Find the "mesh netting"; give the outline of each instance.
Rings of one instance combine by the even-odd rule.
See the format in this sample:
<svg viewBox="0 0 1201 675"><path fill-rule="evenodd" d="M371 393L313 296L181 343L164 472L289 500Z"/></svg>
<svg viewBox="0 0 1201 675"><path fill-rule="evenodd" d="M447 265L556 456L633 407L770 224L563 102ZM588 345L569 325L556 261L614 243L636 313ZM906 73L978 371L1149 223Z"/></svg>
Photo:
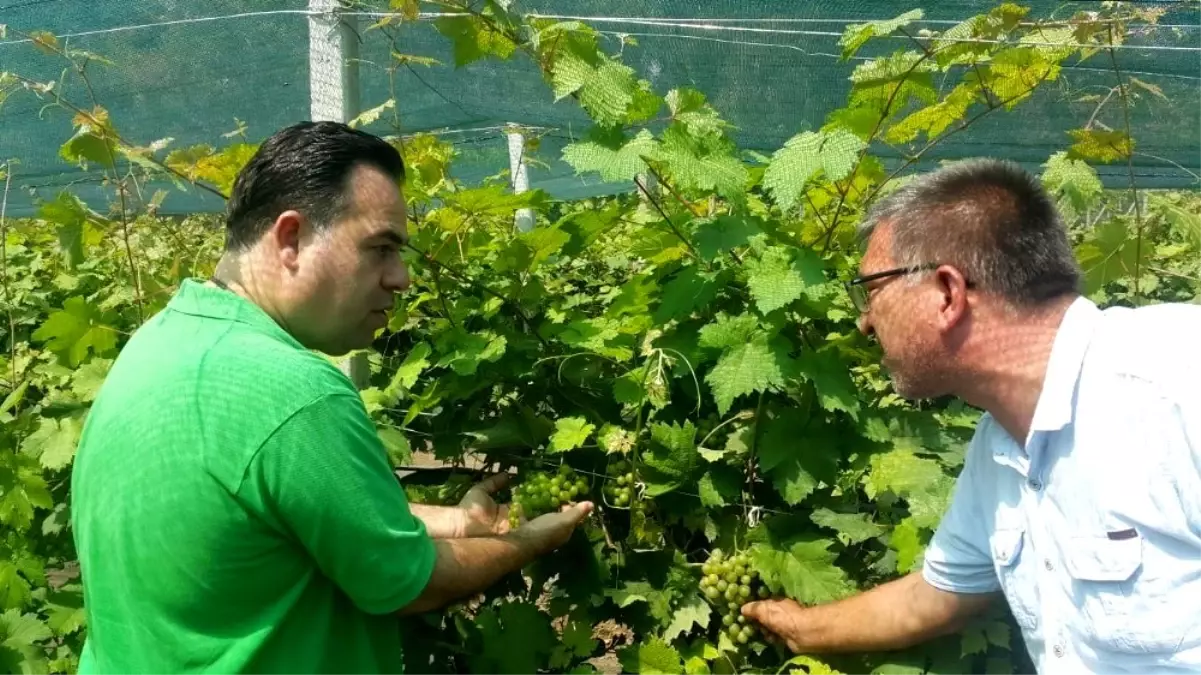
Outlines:
<svg viewBox="0 0 1201 675"><path fill-rule="evenodd" d="M171 137L171 148L205 142L217 146L237 140L221 137L241 120L252 143L281 127L310 116L309 17L304 0L139 0L0 0L0 22L20 31L47 30L114 63L88 69L97 102L109 110L119 132L139 145ZM604 33L614 51L626 35L638 42L624 47L624 60L661 93L680 85L698 88L736 128L741 147L769 153L798 131L819 127L828 112L845 104L854 62L840 61L837 41L847 23L892 17L909 7L883 1L734 2L532 0L519 4L522 11L582 18ZM533 62L518 56L507 62L483 61L455 70L451 43L437 32L429 18L399 27L395 46L380 30L365 30L377 17L357 16L361 38L361 108L372 108L396 93L397 106L367 129L383 134L402 132L436 131L459 148L455 174L471 182L509 168L504 124L523 124L542 139L529 169L530 185L566 199L630 189L628 184L604 184L594 177L577 177L558 157L563 145L587 133L589 120L574 101L556 102ZM1168 100L1145 94L1134 104L1131 120L1136 141L1135 176L1143 187L1197 187L1201 166L1201 10L1196 2L1168 3L1161 25L1136 36L1116 56L1123 72L1160 89ZM1066 130L1082 127L1097 105L1075 99L1111 89L1116 79L1106 54L1066 67L1059 81L1046 85L1014 112L994 115L942 144L911 169L923 170L945 159L986 155L1014 159L1035 172L1050 154L1071 144ZM0 107L0 159L19 158L8 214L27 215L34 209L33 193L44 199L67 185L88 203L108 201L97 173L83 172L57 156L58 145L71 135L70 116L61 110L40 111L44 103L19 93ZM57 79L64 64L12 36L0 46L0 69L42 79ZM993 3L942 0L925 4L925 25L938 30L989 9ZM167 213L221 210L220 198L166 184L171 193L161 207ZM1032 18L1065 16L1101 3L1030 2ZM391 51L437 59L440 65L401 67L389 77ZM1127 166L1117 163L1097 167L1107 185L1128 184ZM872 41L858 59L905 47L904 38ZM64 92L73 102L90 108L90 94L74 82ZM1120 108L1113 106L1101 115L1105 123L1118 128Z"/></svg>

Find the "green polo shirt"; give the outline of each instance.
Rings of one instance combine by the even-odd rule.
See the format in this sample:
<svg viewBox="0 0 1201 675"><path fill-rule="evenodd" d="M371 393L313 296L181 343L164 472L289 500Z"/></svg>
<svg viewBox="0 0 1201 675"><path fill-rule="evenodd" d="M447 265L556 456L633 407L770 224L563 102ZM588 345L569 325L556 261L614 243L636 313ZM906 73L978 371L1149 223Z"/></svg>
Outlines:
<svg viewBox="0 0 1201 675"><path fill-rule="evenodd" d="M73 469L71 511L82 577L88 631L80 673L283 672L379 673L403 671L398 611L422 592L432 572L435 555L431 538L411 511L356 389L327 359L304 348L255 305L230 292L188 280L168 305L131 338L112 368L88 416Z"/></svg>

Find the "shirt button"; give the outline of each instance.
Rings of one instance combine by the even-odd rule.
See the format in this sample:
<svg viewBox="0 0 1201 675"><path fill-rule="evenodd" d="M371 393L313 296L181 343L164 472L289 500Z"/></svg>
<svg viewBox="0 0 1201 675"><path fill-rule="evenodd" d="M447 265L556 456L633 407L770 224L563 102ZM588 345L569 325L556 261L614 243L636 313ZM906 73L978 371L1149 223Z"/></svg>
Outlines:
<svg viewBox="0 0 1201 675"><path fill-rule="evenodd" d="M1042 483L1035 479L1031 479L1028 483L1029 487L1034 490L1038 491L1042 489Z"/></svg>
<svg viewBox="0 0 1201 675"><path fill-rule="evenodd" d="M1064 647L1058 644L1053 647L1053 652L1056 657L1063 657L1065 652Z"/></svg>
<svg viewBox="0 0 1201 675"><path fill-rule="evenodd" d="M1049 559L1045 559L1044 561L1044 565L1046 570L1051 571L1055 568L1054 567L1052 563Z"/></svg>

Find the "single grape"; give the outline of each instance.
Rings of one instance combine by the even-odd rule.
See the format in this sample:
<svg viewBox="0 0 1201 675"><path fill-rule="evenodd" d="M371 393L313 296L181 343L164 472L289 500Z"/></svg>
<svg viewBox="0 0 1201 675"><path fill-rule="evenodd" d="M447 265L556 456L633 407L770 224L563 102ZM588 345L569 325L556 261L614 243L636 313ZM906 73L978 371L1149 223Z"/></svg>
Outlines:
<svg viewBox="0 0 1201 675"><path fill-rule="evenodd" d="M745 625L749 622L746 616L739 614L737 617L737 622L741 625Z"/></svg>
<svg viewBox="0 0 1201 675"><path fill-rule="evenodd" d="M715 587L710 587L705 588L704 592L707 598L711 600L717 600L720 594Z"/></svg>
<svg viewBox="0 0 1201 675"><path fill-rule="evenodd" d="M723 616L723 624L726 626L730 626L734 624L735 620L733 615L728 614Z"/></svg>
<svg viewBox="0 0 1201 675"><path fill-rule="evenodd" d="M743 599L749 599L751 594L749 587L741 584L738 588L738 596Z"/></svg>
<svg viewBox="0 0 1201 675"><path fill-rule="evenodd" d="M758 597L761 599L766 599L770 597L770 592L766 586L761 586L758 591Z"/></svg>
<svg viewBox="0 0 1201 675"><path fill-rule="evenodd" d="M734 638L738 643L744 645L749 642L749 635L740 631Z"/></svg>
<svg viewBox="0 0 1201 675"><path fill-rule="evenodd" d="M724 593L727 589L729 585L725 579L719 579L716 585L717 589L721 592Z"/></svg>
<svg viewBox="0 0 1201 675"><path fill-rule="evenodd" d="M629 496L625 494L622 494L617 497L616 502L618 506L626 506L629 504L630 500Z"/></svg>
<svg viewBox="0 0 1201 675"><path fill-rule="evenodd" d="M559 467L559 473L563 475L567 475L572 473L573 469L569 465L565 464L561 464Z"/></svg>
<svg viewBox="0 0 1201 675"><path fill-rule="evenodd" d="M741 634L741 627L737 625L730 625L726 631L729 636L734 639Z"/></svg>
<svg viewBox="0 0 1201 675"><path fill-rule="evenodd" d="M752 580L750 576L744 573L740 578L740 583L745 586L749 586L751 584Z"/></svg>
<svg viewBox="0 0 1201 675"><path fill-rule="evenodd" d="M702 566L702 570L706 577L713 576L714 574L714 565L710 562L705 562Z"/></svg>

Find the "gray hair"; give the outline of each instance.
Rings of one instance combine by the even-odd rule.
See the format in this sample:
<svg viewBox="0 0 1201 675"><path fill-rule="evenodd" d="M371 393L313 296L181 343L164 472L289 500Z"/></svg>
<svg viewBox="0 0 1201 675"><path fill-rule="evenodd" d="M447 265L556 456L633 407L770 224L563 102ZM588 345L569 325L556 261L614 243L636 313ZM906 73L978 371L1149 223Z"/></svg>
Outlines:
<svg viewBox="0 0 1201 675"><path fill-rule="evenodd" d="M999 295L1015 306L1037 306L1061 297L1081 292L1082 274L1070 244L1063 221L1038 179L1013 162L989 159L973 159L955 162L903 185L875 203L857 228L860 240L864 246L881 223L892 225L892 253L897 265L952 264L980 289Z"/></svg>

